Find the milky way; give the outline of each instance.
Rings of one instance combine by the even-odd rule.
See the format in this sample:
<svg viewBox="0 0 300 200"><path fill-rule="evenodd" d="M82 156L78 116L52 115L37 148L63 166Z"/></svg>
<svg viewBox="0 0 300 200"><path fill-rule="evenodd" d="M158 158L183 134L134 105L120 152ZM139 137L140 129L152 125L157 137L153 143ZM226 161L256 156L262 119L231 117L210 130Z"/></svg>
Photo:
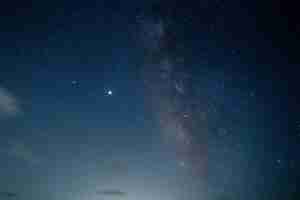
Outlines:
<svg viewBox="0 0 300 200"><path fill-rule="evenodd" d="M299 80L293 57L299 59L295 37L295 28L284 13L284 6L262 1L226 1L220 0L170 1L166 0L126 1L55 1L25 2L23 6L10 1L3 6L0 43L1 58L0 67L0 198L11 199L52 200L56 199L73 200L117 199L130 200L277 200L299 200L300 137L298 124L299 120ZM288 50L290 44L295 50Z"/></svg>
<svg viewBox="0 0 300 200"><path fill-rule="evenodd" d="M174 152L178 165L186 169L189 176L197 175L197 180L193 180L193 186L198 185L197 182L201 185L205 185L207 178L207 129L206 118L199 109L194 110L197 106L192 100L189 85L189 74L185 72L184 67L182 63L178 64L177 59L172 56L171 52L169 36L166 30L166 25L160 20L148 20L143 26L142 36L144 41L149 41L145 43L145 63L142 71L145 83L148 93L148 101L160 127L162 137L164 142L169 149ZM204 189L199 187L194 189L203 193L196 195L204 197ZM198 117L201 112L203 117ZM151 30L149 34L146 30Z"/></svg>
<svg viewBox="0 0 300 200"><path fill-rule="evenodd" d="M186 187L182 188L182 193L194 194L188 197L191 198L219 199L229 194L237 195L245 190L251 191L245 187L250 186L251 190L255 190L255 177L258 172L257 161L252 161L253 168L250 171L247 165L247 160L251 151L242 149L245 147L241 144L231 144L227 141L222 142L221 137L232 138L239 142L245 140L243 134L233 136L228 136L228 132L232 132L229 127L233 130L238 130L237 127L242 126L242 121L232 125L229 122L234 119L233 110L241 107L240 93L230 91L225 82L231 76L222 72L199 73L198 76L189 72L189 66L185 61L184 56L179 56L175 52L174 47L179 40L172 38L172 28L168 26L167 22L159 18L155 20L144 20L142 28L141 35L144 47L144 63L142 69L142 73L147 93L147 106L151 107L151 111L160 127L160 135L167 149L173 153L179 168L185 170L187 179L184 183ZM235 102L232 110L222 113L223 107L219 105L226 105L226 109L231 109L230 102ZM255 128L255 126L245 125L244 128L248 131ZM251 118L247 123L254 122L256 118ZM199 79L203 82L196 83L195 79ZM246 169L250 174L245 175ZM241 149L237 151L235 145ZM241 115L241 111L238 118L242 119ZM216 136L217 133L222 136Z"/></svg>

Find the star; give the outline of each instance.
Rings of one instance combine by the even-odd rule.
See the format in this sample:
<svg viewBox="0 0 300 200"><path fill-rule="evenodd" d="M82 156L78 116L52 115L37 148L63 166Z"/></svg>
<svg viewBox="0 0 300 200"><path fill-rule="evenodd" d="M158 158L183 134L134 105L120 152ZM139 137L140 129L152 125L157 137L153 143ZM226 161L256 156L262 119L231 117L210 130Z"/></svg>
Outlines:
<svg viewBox="0 0 300 200"><path fill-rule="evenodd" d="M179 164L180 167L186 167L186 163L184 161L180 161Z"/></svg>
<svg viewBox="0 0 300 200"><path fill-rule="evenodd" d="M279 158L277 161L278 164L281 164L281 160Z"/></svg>
<svg viewBox="0 0 300 200"><path fill-rule="evenodd" d="M188 118L190 116L188 114L184 114L183 116L184 118Z"/></svg>
<svg viewBox="0 0 300 200"><path fill-rule="evenodd" d="M74 80L72 81L71 82L72 85L77 85L78 83L78 81Z"/></svg>
<svg viewBox="0 0 300 200"><path fill-rule="evenodd" d="M112 96L113 93L112 90L107 90L106 93L107 96Z"/></svg>

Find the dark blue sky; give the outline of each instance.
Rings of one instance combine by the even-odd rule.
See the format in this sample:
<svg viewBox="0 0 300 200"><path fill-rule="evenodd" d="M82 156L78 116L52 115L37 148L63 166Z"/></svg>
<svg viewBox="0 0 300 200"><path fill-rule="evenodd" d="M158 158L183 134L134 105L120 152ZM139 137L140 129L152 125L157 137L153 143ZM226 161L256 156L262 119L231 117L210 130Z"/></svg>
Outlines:
<svg viewBox="0 0 300 200"><path fill-rule="evenodd" d="M1 8L0 29L0 179L0 199L18 198L31 199L146 199L192 199L296 199L296 193L299 162L297 157L300 121L291 109L297 112L297 71L295 67L297 63L295 36L297 29L292 14L279 17L289 10L284 6L280 8L277 3L208 1L197 2L139 1L65 1L25 1L20 4L12 2Z"/></svg>

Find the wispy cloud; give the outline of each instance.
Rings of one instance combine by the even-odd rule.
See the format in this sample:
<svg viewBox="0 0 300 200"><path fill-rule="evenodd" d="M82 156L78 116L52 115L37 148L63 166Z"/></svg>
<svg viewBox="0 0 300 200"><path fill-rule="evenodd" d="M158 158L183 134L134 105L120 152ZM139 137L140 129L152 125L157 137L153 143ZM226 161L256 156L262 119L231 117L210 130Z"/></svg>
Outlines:
<svg viewBox="0 0 300 200"><path fill-rule="evenodd" d="M0 198L1 196L5 198L13 197L17 197L17 194L13 192L0 192Z"/></svg>
<svg viewBox="0 0 300 200"><path fill-rule="evenodd" d="M0 115L3 116L13 116L20 112L20 108L19 107L18 102L15 96L14 96L6 89L0 86Z"/></svg>
<svg viewBox="0 0 300 200"><path fill-rule="evenodd" d="M119 196L119 197L123 196L127 196L127 193L117 189L107 189L105 190L101 190L97 191L97 194L107 196Z"/></svg>

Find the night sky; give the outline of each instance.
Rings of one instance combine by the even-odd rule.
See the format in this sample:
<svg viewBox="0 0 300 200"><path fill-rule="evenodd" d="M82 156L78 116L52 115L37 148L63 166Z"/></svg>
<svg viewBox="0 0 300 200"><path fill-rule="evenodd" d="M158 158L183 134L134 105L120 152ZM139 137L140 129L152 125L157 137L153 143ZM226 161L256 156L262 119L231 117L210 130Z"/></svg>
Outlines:
<svg viewBox="0 0 300 200"><path fill-rule="evenodd" d="M232 200L299 199L300 163L299 154L300 130L298 82L299 58L297 51L300 45L296 39L300 31L295 5L278 1L236 1L214 0L192 1L137 1L96 0L76 1L67 0L33 1L9 1L0 8L0 199L53 200L104 200L108 199L141 200Z"/></svg>

